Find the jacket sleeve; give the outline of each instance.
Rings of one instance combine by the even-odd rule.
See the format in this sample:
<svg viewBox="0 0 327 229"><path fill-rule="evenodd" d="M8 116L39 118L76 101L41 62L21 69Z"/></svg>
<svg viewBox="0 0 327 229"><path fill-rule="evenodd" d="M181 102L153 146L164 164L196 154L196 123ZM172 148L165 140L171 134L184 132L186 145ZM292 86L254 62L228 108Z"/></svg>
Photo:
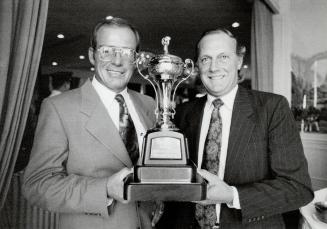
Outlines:
<svg viewBox="0 0 327 229"><path fill-rule="evenodd" d="M267 124L268 130L268 163L270 173L270 177L256 182L236 186L239 193L243 223L258 221L267 217L278 214L297 209L311 201L313 196L306 158L305 158L302 145L297 127L287 101L284 97L278 97L278 101L270 104L275 104L269 112Z"/></svg>
<svg viewBox="0 0 327 229"><path fill-rule="evenodd" d="M83 176L78 174L68 174L66 167L69 151L69 144L65 129L60 116L50 98L46 99L42 105L32 150L29 163L24 173L23 194L29 202L47 210L70 213L83 213L97 215L108 216L107 207L106 186L107 178L100 178Z"/></svg>

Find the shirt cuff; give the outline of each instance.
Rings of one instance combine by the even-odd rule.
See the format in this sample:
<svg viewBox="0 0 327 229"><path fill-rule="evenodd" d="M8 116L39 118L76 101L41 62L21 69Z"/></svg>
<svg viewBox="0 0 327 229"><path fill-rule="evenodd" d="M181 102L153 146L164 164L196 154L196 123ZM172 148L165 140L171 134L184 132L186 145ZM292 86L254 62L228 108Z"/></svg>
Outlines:
<svg viewBox="0 0 327 229"><path fill-rule="evenodd" d="M113 203L114 199L109 197L108 196L107 205L107 206L111 206Z"/></svg>
<svg viewBox="0 0 327 229"><path fill-rule="evenodd" d="M236 187L232 186L231 185L233 192L233 202L230 204L231 203L227 203L227 206L230 208L241 209L239 198L239 195L237 190Z"/></svg>
<svg viewBox="0 0 327 229"><path fill-rule="evenodd" d="M108 197L107 203L107 207L108 215L110 216L112 214L114 207L115 203L114 205L115 202L113 198Z"/></svg>

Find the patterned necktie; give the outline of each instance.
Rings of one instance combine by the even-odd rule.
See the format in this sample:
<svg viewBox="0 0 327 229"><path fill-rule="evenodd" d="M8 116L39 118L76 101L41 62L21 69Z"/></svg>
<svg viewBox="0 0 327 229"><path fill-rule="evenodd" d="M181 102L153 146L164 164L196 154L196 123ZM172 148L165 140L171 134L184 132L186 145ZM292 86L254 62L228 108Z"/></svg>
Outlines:
<svg viewBox="0 0 327 229"><path fill-rule="evenodd" d="M120 110L119 115L119 133L123 141L131 159L132 162L134 166L138 160L139 154L138 141L136 131L132 120L128 111L128 109L124 99L122 95L121 94L117 94L114 98L118 101Z"/></svg>
<svg viewBox="0 0 327 229"><path fill-rule="evenodd" d="M221 146L222 126L222 122L219 110L223 103L221 99L217 99L212 102L214 108L212 113L204 150L202 168L214 174L218 175L219 165L219 161ZM209 205L203 206L205 205L196 204L195 216L201 228L213 228L217 221L216 210L216 205Z"/></svg>

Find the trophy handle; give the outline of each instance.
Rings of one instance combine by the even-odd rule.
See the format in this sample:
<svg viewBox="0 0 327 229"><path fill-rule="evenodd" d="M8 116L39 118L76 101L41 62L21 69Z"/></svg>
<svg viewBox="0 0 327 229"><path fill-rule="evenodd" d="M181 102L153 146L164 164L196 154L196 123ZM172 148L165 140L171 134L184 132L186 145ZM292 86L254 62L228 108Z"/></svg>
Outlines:
<svg viewBox="0 0 327 229"><path fill-rule="evenodd" d="M140 52L136 61L136 67L140 75L145 79L149 81L149 76L148 74L144 75L141 70L148 69L148 66L153 54L144 52L141 52L141 54Z"/></svg>
<svg viewBox="0 0 327 229"><path fill-rule="evenodd" d="M146 69L147 71L148 69L149 63L154 54L153 54L149 52L141 52L138 57L136 63L136 67L140 75L151 84L154 89L156 97L156 106L155 113L157 120L158 120L160 112L159 111L159 95L155 85L154 84L148 74L143 75L142 70Z"/></svg>
<svg viewBox="0 0 327 229"><path fill-rule="evenodd" d="M185 59L185 62L183 66L184 68L183 73L181 78L180 76L180 80L176 81L177 83L173 90L172 102L173 101L175 101L175 95L176 91L180 84L186 80L191 76L194 71L194 62L190 59ZM172 109L172 116L173 118L176 112L174 106ZM188 72L190 73L186 74L184 74Z"/></svg>

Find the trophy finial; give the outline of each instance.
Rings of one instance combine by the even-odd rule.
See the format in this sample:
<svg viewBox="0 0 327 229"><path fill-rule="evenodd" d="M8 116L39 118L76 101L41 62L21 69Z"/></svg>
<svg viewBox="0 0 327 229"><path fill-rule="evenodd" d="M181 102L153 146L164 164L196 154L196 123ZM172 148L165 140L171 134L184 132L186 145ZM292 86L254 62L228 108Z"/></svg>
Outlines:
<svg viewBox="0 0 327 229"><path fill-rule="evenodd" d="M164 54L168 54L168 48L171 38L172 37L166 36L163 38L162 39L162 44L164 47Z"/></svg>

